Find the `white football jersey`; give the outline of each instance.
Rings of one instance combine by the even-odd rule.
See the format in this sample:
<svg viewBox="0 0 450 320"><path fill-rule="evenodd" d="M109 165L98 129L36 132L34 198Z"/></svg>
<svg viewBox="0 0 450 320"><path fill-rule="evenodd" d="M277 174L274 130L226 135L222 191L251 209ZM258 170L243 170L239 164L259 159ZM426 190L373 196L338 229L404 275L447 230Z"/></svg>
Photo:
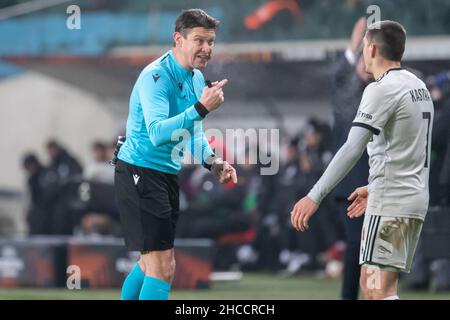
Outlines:
<svg viewBox="0 0 450 320"><path fill-rule="evenodd" d="M429 196L428 186L432 128L434 112L431 97L424 83L409 71L400 68L396 68L388 71L376 81L366 87L353 126L365 127L373 132L373 137L367 147L370 167L369 182L369 196L366 214L371 215L418 218L424 220L428 208Z"/></svg>

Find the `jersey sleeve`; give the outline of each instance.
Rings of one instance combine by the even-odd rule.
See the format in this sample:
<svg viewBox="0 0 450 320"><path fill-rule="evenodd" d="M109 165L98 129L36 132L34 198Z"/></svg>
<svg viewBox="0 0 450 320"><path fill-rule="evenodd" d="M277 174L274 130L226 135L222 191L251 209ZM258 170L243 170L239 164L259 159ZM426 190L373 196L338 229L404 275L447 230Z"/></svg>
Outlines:
<svg viewBox="0 0 450 320"><path fill-rule="evenodd" d="M371 131L358 127L354 127L350 129L347 140L335 155L325 171L321 177L308 194L308 197L318 204L320 204L325 197L348 173L352 169L363 153L372 135Z"/></svg>
<svg viewBox="0 0 450 320"><path fill-rule="evenodd" d="M183 112L173 117L169 118L170 104L170 97L172 85L169 77L163 73L153 74L151 72L143 76L142 80L139 85L138 92L148 134L151 141L155 146L160 146L172 142L171 138L174 131L180 129L191 129L194 125L196 121L200 121L204 118L198 112L194 106L189 107Z"/></svg>
<svg viewBox="0 0 450 320"><path fill-rule="evenodd" d="M359 107L355 118L351 126L359 126L368 129L377 135L383 130L386 124L395 111L395 106L393 103L393 96L387 93L384 87L379 86L377 83L373 83L366 87Z"/></svg>
<svg viewBox="0 0 450 320"><path fill-rule="evenodd" d="M199 122L194 126L193 135L191 136L191 140L188 145L188 149L192 156L201 164L205 167L205 160L214 155L214 153L209 144L206 138L201 122Z"/></svg>

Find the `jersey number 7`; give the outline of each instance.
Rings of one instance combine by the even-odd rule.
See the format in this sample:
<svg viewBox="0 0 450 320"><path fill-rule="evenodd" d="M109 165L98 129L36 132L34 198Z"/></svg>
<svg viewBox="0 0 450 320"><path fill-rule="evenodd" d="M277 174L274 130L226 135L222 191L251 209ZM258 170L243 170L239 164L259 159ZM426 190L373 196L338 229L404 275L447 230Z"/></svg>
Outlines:
<svg viewBox="0 0 450 320"><path fill-rule="evenodd" d="M429 135L430 127L431 117L431 113L429 112L423 112L422 115L423 115L423 119L428 120L427 127L426 144L426 156L424 168L428 168L428 160L429 162L428 155L428 147Z"/></svg>

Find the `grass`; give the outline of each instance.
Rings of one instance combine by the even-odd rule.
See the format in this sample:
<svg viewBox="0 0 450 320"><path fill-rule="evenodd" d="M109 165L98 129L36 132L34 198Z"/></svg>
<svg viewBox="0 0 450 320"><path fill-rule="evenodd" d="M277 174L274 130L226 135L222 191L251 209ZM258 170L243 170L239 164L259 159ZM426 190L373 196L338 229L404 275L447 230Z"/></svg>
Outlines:
<svg viewBox="0 0 450 320"><path fill-rule="evenodd" d="M321 278L317 276L309 275L304 275L287 278L281 278L270 274L258 273L246 273L241 281L237 283L214 283L211 289L201 290L174 290L171 295L171 299L194 300L221 300L234 299L238 300L253 299L260 299L275 300L279 299L296 300L339 299L340 281ZM121 292L117 289L106 290L86 289L77 290L59 289L35 289L31 288L15 289L3 289L0 289L0 299L41 300L93 300L97 299L106 300L111 300L118 299ZM450 292L446 293L422 292L410 292L400 291L400 295L402 299L412 299L416 300L431 299L441 299L450 300Z"/></svg>

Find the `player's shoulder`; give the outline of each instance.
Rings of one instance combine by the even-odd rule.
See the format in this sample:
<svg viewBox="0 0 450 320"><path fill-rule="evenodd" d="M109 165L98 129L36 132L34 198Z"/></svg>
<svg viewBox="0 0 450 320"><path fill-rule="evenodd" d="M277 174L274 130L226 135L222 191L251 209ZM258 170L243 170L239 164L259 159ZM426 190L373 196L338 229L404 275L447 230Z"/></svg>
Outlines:
<svg viewBox="0 0 450 320"><path fill-rule="evenodd" d="M387 87L385 85L377 81L374 81L367 85L364 91L364 96L372 98L377 97L379 97L385 94L387 90L386 91Z"/></svg>
<svg viewBox="0 0 450 320"><path fill-rule="evenodd" d="M420 78L418 74L413 70L409 70L401 68L397 68L399 69L395 69L394 68L395 72L389 72L381 79L377 81L380 87L395 87L400 88L414 86L425 86L424 82Z"/></svg>
<svg viewBox="0 0 450 320"><path fill-rule="evenodd" d="M412 83L413 85L425 88L427 87L425 83L422 79L423 75L421 75L419 71L413 70L407 70L405 69L403 73L402 73L405 78L405 81L402 83L406 84L404 85Z"/></svg>
<svg viewBox="0 0 450 320"><path fill-rule="evenodd" d="M384 73L381 77L369 84L366 88L364 93L369 96L378 98L387 97L391 97L403 91L403 87L409 83L416 80L420 81L415 75L408 71L404 69L400 68L396 68L388 71Z"/></svg>

